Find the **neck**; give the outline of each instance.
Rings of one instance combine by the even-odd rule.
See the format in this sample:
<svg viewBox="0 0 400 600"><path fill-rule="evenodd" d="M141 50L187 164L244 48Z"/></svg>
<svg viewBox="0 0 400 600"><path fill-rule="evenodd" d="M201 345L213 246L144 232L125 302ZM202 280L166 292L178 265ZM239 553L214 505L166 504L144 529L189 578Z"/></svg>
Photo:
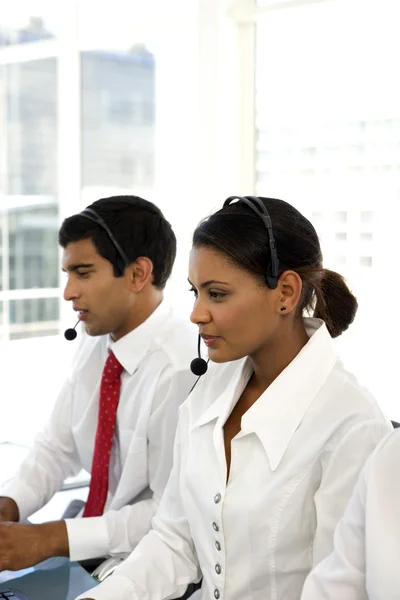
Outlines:
<svg viewBox="0 0 400 600"><path fill-rule="evenodd" d="M161 303L163 299L163 291L151 286L148 290L144 291L136 297L135 302L132 308L130 316L128 320L124 322L124 326L110 335L114 341L116 341L125 335L126 335L138 327L148 319Z"/></svg>
<svg viewBox="0 0 400 600"><path fill-rule="evenodd" d="M297 319L291 323L289 321L287 326L280 329L275 339L269 346L261 348L257 353L249 357L253 365L254 373L251 380L251 385L263 393L280 374L293 360L309 340L302 319Z"/></svg>

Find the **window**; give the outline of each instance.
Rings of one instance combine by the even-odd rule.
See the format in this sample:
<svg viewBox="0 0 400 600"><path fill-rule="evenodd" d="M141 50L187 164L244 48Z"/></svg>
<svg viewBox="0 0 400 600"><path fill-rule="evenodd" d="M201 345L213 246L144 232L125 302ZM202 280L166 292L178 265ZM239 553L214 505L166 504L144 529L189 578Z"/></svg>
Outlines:
<svg viewBox="0 0 400 600"><path fill-rule="evenodd" d="M337 223L346 223L347 221L347 213L343 211L339 211L334 213L334 218Z"/></svg>
<svg viewBox="0 0 400 600"><path fill-rule="evenodd" d="M321 221L323 217L323 213L321 212L312 212L312 217L314 224L319 222Z"/></svg>
<svg viewBox="0 0 400 600"><path fill-rule="evenodd" d="M31 337L38 337L42 335L56 335L59 330L59 300L56 298L44 298L40 299L32 299L14 300L10 301L9 313L10 315L10 340L25 339Z"/></svg>
<svg viewBox="0 0 400 600"><path fill-rule="evenodd" d="M78 344L69 344L61 337L64 329L75 324L75 316L70 305L62 300L63 278L60 271L60 254L57 237L61 221L101 197L116 194L135 194L158 202L182 243L173 282L167 291L178 309L187 312L191 301L186 284L187 256L190 240L188 234L211 206L186 210L189 188L191 201L204 200L196 173L209 171L197 165L197 127L204 133L205 112L200 119L196 104L198 73L198 0L137 0L127 3L123 0L100 4L92 0L16 0L0 10L0 334L3 370L2 388L12 388L17 401L8 411L7 427L0 424L0 440L29 441L45 420L66 373L66 366ZM43 364L52 366L43 385L43 394L32 409L29 405L29 387L37 369L36 355ZM17 376L20 360L26 364L26 379ZM22 410L29 416L25 425L18 418ZM208 177L207 186L215 187Z"/></svg>
<svg viewBox="0 0 400 600"><path fill-rule="evenodd" d="M242 25L242 44L246 39L245 23L250 14L254 17L255 55L255 152L254 169L256 194L287 199L309 216L319 232L326 267L339 271L346 277L359 302L359 310L354 325L337 341L346 362L372 390L392 418L400 417L400 405L391 399L397 368L394 360L378 361L372 359L376 348L391 348L393 335L400 336L400 325L394 322L390 329L379 327L376 311L381 302L378 282L390 275L390 262L387 258L395 255L400 219L399 157L400 137L400 88L397 77L400 42L397 29L398 3L393 0L362 2L358 0L284 1L256 0L248 3L238 20ZM289 161L290 152L296 159ZM358 40L354 44L354 31Z"/></svg>
<svg viewBox="0 0 400 600"><path fill-rule="evenodd" d="M371 211L362 211L360 214L360 219L362 223L371 223L373 220L373 212Z"/></svg>
<svg viewBox="0 0 400 600"><path fill-rule="evenodd" d="M343 267L346 265L347 259L346 255L336 255L335 259L335 263Z"/></svg>
<svg viewBox="0 0 400 600"><path fill-rule="evenodd" d="M57 232L59 226L57 188L58 165L57 160L57 69L55 56L38 60L23 60L0 66L0 126L2 133L0 144L1 163L0 168L1 254L1 287L3 315L0 334L2 340L38 336L53 335L59 331L58 289L59 271ZM14 39L20 39L16 29ZM52 307L48 314L45 307ZM20 41L27 41L25 37Z"/></svg>
<svg viewBox="0 0 400 600"><path fill-rule="evenodd" d="M103 195L132 192L146 197L152 192L155 182L155 53L149 48L155 36L124 23L124 19L136 23L138 5L114 11L107 7L98 11L96 33L88 26L92 21L94 3L90 0L62 1L56 7L42 0L29 3L18 1L0 13L0 128L2 132L0 143L0 196L1 248L0 265L3 318L0 335L4 339L51 335L60 332L61 302L59 256L57 236L61 218L81 209L83 205ZM74 27L73 14L78 18L80 37Z"/></svg>
<svg viewBox="0 0 400 600"><path fill-rule="evenodd" d="M121 22L121 15L113 15L105 6L99 11L97 29L95 35L90 27L92 0L83 0L79 3L80 39L82 126L82 193L90 197L103 187L105 195L111 190L135 190L136 195L148 196L154 187L155 135L155 78L157 57L153 49L152 37L145 38L139 28L130 33ZM134 13L125 6L123 12L127 17Z"/></svg>
<svg viewBox="0 0 400 600"><path fill-rule="evenodd" d="M361 267L371 267L372 265L372 257L366 256L362 256L361 258L360 256L359 262Z"/></svg>
<svg viewBox="0 0 400 600"><path fill-rule="evenodd" d="M373 234L369 232L362 232L361 231L360 236L361 241L365 241L370 242L368 241L373 241Z"/></svg>

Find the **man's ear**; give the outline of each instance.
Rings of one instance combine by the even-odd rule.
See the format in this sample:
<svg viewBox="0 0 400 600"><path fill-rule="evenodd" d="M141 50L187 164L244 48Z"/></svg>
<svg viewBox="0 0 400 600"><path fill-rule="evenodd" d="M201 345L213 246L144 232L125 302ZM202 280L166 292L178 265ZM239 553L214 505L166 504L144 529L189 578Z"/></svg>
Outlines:
<svg viewBox="0 0 400 600"><path fill-rule="evenodd" d="M128 283L131 290L137 293L141 292L148 282L151 281L153 273L153 263L149 258L145 257L138 257L136 261L132 263L126 268L124 276L128 278Z"/></svg>

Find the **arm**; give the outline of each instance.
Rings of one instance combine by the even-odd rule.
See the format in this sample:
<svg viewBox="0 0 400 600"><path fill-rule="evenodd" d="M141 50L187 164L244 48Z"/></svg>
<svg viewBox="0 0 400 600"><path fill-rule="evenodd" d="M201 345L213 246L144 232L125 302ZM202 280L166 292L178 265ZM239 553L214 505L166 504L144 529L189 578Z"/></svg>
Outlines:
<svg viewBox="0 0 400 600"><path fill-rule="evenodd" d="M37 524L17 523L8 522L0 523L0 571L7 570L17 570L29 567L49 558L56 556L68 556L68 540L64 521Z"/></svg>
<svg viewBox="0 0 400 600"><path fill-rule="evenodd" d="M307 578L302 593L301 600L368 600L365 588L365 503L368 472L364 469L360 477L342 520L338 524L334 537L334 552L316 567Z"/></svg>
<svg viewBox="0 0 400 600"><path fill-rule="evenodd" d="M16 503L12 498L8 497L0 497L0 522L15 522L19 521L19 511L18 507Z"/></svg>
<svg viewBox="0 0 400 600"><path fill-rule="evenodd" d="M193 375L187 370L175 371L170 364L161 373L152 405L152 411L149 419L148 436L148 470L149 486L153 496L117 510L107 511L104 516L85 519L66 520L70 549L71 560L81 560L109 554L113 555L130 553L151 528L151 521L158 507L172 468L174 442L180 404L186 399L193 383Z"/></svg>
<svg viewBox="0 0 400 600"><path fill-rule="evenodd" d="M368 600L374 598L388 600L397 599L399 594L398 579L400 556L400 525L399 520L400 488L397 475L400 452L400 436L396 430L386 437L369 459L361 474L343 518L336 529L334 539L334 552L313 570L306 581L303 591L302 600L335 600L339 598L346 600Z"/></svg>
<svg viewBox="0 0 400 600"><path fill-rule="evenodd" d="M88 598L99 600L109 600L114 597L120 600L150 600L156 598L172 598L181 596L185 591L188 584L200 578L199 564L191 536L190 529L181 500L180 470L181 458L181 439L186 436L188 427L186 421L180 423L174 450L174 466L159 508L153 522L153 529L146 535L128 558L115 570L114 574L98 586L82 595L79 599Z"/></svg>
<svg viewBox="0 0 400 600"><path fill-rule="evenodd" d="M43 433L36 437L33 447L28 456L23 462L15 479L7 482L3 488L4 496L0 498L0 569L15 570L31 566L53 556L69 556L69 551L67 531L64 521L54 522L37 525L25 523L13 523L8 521L23 520L47 503L56 491L60 489L65 478L79 469L79 463L72 434L71 421L71 385L67 382L62 389L50 419Z"/></svg>
<svg viewBox="0 0 400 600"><path fill-rule="evenodd" d="M72 433L71 422L71 414L72 392L70 383L66 381L60 393L49 421L43 432L36 437L34 444L27 458L23 461L15 478L5 484L1 490L2 496L12 498L17 506L19 513L19 519L23 520L44 506L61 487L65 478L79 470L79 462Z"/></svg>
<svg viewBox="0 0 400 600"><path fill-rule="evenodd" d="M323 473L320 487L314 498L317 521L317 525L313 547L312 565L315 565L326 557L333 549L333 533L338 522L343 515L347 504L362 469L366 461L375 448L390 430L390 425L384 421L370 420L355 425L349 430L336 448L326 459L327 464L323 466Z"/></svg>

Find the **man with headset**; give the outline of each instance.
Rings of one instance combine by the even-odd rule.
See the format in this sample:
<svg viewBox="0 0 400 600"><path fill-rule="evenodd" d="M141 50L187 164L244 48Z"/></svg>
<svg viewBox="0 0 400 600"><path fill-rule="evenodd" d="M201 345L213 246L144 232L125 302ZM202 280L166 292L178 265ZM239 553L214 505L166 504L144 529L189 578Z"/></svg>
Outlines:
<svg viewBox="0 0 400 600"><path fill-rule="evenodd" d="M196 352L196 333L190 324L174 315L163 299L163 290L172 270L176 252L176 239L170 225L154 204L136 196L118 196L99 200L80 213L66 219L59 230L59 242L63 249L62 268L66 275L64 299L71 302L86 333L74 359L74 364L60 394L46 428L37 436L34 445L15 478L7 483L0 492L0 570L25 568L53 556L66 556L79 561L129 553L147 532L167 481L172 464L172 451L179 406L186 398L195 380L189 368L189 357ZM80 517L36 525L21 522L47 503L62 486L64 479L83 468L91 473L89 495ZM46 377L47 365L38 365L38 394L40 398L40 377ZM67 340L75 337L75 329L66 331Z"/></svg>

